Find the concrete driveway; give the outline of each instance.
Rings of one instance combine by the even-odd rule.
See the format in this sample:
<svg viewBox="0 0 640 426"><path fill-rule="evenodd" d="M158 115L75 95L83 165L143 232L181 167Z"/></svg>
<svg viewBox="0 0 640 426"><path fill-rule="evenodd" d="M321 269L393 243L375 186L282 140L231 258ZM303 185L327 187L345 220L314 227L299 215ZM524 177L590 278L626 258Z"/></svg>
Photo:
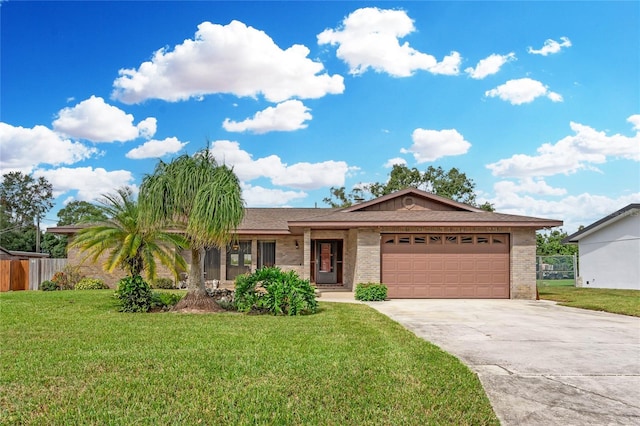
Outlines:
<svg viewBox="0 0 640 426"><path fill-rule="evenodd" d="M370 306L387 315L418 335L457 357L478 374L498 417L503 425L640 425L640 318L562 307L546 301L492 300L393 300L382 302L368 302Z"/></svg>

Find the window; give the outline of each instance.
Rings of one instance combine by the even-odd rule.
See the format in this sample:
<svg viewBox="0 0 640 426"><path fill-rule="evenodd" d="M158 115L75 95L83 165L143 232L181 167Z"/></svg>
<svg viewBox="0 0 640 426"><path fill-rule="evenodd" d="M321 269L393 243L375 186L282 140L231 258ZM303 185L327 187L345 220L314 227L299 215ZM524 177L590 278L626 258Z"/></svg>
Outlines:
<svg viewBox="0 0 640 426"><path fill-rule="evenodd" d="M505 240L504 236L498 235L493 235L492 238L492 243L495 244L505 244Z"/></svg>
<svg viewBox="0 0 640 426"><path fill-rule="evenodd" d="M458 242L458 236L446 236L445 242L448 244L457 244Z"/></svg>
<svg viewBox="0 0 640 426"><path fill-rule="evenodd" d="M442 236L438 235L431 235L429 238L429 244L442 244Z"/></svg>
<svg viewBox="0 0 640 426"><path fill-rule="evenodd" d="M478 235L477 238L477 243L480 244L488 244L489 242L489 237L485 235Z"/></svg>
<svg viewBox="0 0 640 426"><path fill-rule="evenodd" d="M410 244L411 238L408 236L404 237L399 237L398 242L400 244Z"/></svg>
<svg viewBox="0 0 640 426"><path fill-rule="evenodd" d="M464 235L460 237L461 244L473 244L473 236L468 235Z"/></svg>
<svg viewBox="0 0 640 426"><path fill-rule="evenodd" d="M414 244L426 244L426 237L424 236L415 236L414 239Z"/></svg>
<svg viewBox="0 0 640 426"><path fill-rule="evenodd" d="M390 238L386 238L384 242L386 244L395 244L395 237L388 237Z"/></svg>
<svg viewBox="0 0 640 426"><path fill-rule="evenodd" d="M275 253L276 247L276 243L273 241L258 241L257 266L258 270L263 267L270 267L275 266L275 261L276 257Z"/></svg>

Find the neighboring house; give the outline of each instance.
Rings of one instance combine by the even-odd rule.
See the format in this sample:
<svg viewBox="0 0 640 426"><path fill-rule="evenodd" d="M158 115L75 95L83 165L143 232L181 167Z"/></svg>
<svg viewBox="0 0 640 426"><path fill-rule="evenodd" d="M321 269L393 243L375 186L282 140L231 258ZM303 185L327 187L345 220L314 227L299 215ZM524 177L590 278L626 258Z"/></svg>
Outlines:
<svg viewBox="0 0 640 426"><path fill-rule="evenodd" d="M578 243L579 275L578 279L579 285L584 287L640 290L640 203L633 203L601 219L564 239L564 243Z"/></svg>
<svg viewBox="0 0 640 426"><path fill-rule="evenodd" d="M293 270L319 287L353 289L357 283L382 282L388 286L390 298L513 298L534 299L536 295L536 230L561 226L563 221L488 212L416 189L406 189L373 200L345 208L247 208L243 222L236 231L236 240L224 250L213 248L207 251L204 264L206 280L218 280L229 287L237 275L274 265L286 270ZM49 232L73 235L77 227L50 228ZM70 249L68 258L72 264L79 258L78 253Z"/></svg>
<svg viewBox="0 0 640 426"><path fill-rule="evenodd" d="M48 258L50 255L47 253L42 253L19 251L9 250L5 248L0 246L0 260L23 260L44 258Z"/></svg>

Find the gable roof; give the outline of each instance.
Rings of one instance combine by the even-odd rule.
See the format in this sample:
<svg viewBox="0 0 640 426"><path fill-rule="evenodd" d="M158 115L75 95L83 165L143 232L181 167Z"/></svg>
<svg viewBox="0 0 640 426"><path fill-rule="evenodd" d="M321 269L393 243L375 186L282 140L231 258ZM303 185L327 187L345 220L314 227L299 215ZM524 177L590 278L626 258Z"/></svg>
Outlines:
<svg viewBox="0 0 640 426"><path fill-rule="evenodd" d="M447 207L454 210L478 212L484 211L482 209L466 204L459 202L424 191L414 188L408 188L380 197L342 209L345 212L349 212L363 210L369 207L377 204L381 204L389 200L409 196L413 196L429 200Z"/></svg>
<svg viewBox="0 0 640 426"><path fill-rule="evenodd" d="M325 229L347 229L357 227L398 227L403 226L426 227L516 227L541 229L561 226L563 221L525 216L488 212L470 205L458 202L413 188L409 188L345 208L246 208L244 218L235 233L242 235L281 235L302 234L304 228ZM73 234L83 227L76 225L48 228L48 232L63 234ZM423 204L417 203L413 204L415 199ZM405 203L410 198L410 204Z"/></svg>
<svg viewBox="0 0 640 426"><path fill-rule="evenodd" d="M561 241L564 243L578 243L580 239L585 237L598 231L601 229L606 227L617 221L629 216L640 214L640 203L632 203L613 213L568 236Z"/></svg>

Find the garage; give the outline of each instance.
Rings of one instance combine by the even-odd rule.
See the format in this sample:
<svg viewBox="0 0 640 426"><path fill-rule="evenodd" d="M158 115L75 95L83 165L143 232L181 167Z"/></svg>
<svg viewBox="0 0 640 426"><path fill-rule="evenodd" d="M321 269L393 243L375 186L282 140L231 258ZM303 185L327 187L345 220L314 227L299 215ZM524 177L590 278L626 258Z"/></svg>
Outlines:
<svg viewBox="0 0 640 426"><path fill-rule="evenodd" d="M463 234L431 233L429 234L382 234L381 243L381 281L388 286L388 297L393 298L509 298L509 284L510 280L509 267L509 234Z"/></svg>

